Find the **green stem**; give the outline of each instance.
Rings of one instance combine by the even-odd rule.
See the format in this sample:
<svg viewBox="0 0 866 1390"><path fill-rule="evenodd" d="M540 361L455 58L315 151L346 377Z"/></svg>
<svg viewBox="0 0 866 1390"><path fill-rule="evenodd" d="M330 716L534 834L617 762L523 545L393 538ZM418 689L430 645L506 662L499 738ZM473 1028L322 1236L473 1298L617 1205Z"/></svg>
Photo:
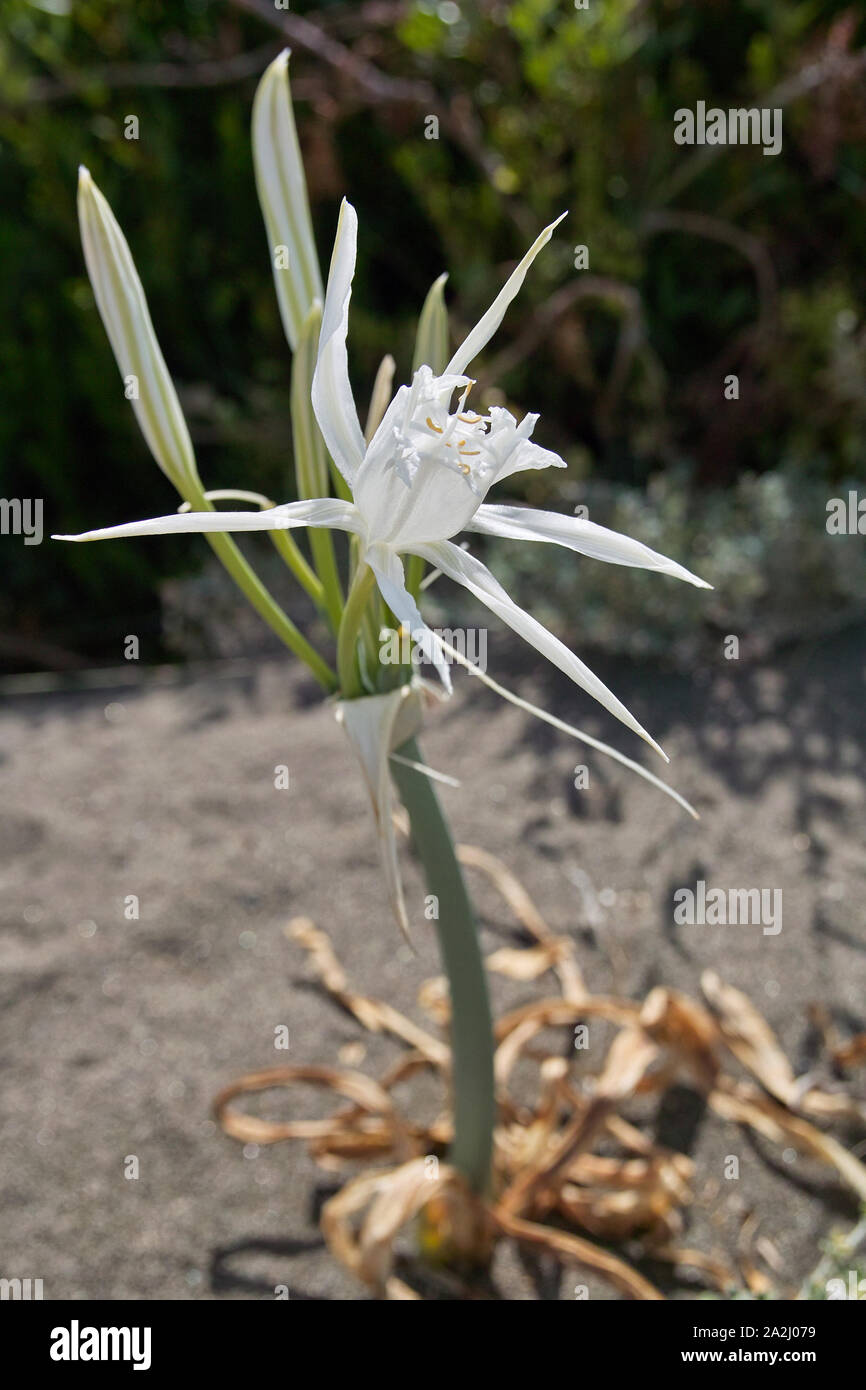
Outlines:
<svg viewBox="0 0 866 1390"><path fill-rule="evenodd" d="M208 532L204 535L217 556L240 590L268 625L292 652L303 660L329 694L337 689L337 676L297 628L269 592L246 560L230 535L222 532ZM201 490L188 487L184 489L184 496L194 510L211 511L216 510Z"/></svg>
<svg viewBox="0 0 866 1390"><path fill-rule="evenodd" d="M328 612L323 584L308 563L297 544L288 532L279 529L267 532L277 551L295 577L321 610Z"/></svg>
<svg viewBox="0 0 866 1390"><path fill-rule="evenodd" d="M406 586L411 595L417 600L425 569L425 562L423 558L413 554L408 557L406 569Z"/></svg>
<svg viewBox="0 0 866 1390"><path fill-rule="evenodd" d="M380 634L383 626L382 613L383 606L378 591L373 596L373 600L366 608L363 622L361 635L367 659L375 670L379 665Z"/></svg>
<svg viewBox="0 0 866 1390"><path fill-rule="evenodd" d="M364 693L359 673L357 657L357 642L362 629L367 602L375 584L375 575L368 565L362 564L355 572L347 598L340 625L337 642L337 668L341 694L344 699L357 698Z"/></svg>
<svg viewBox="0 0 866 1390"><path fill-rule="evenodd" d="M325 612L325 598L323 586L306 560L291 534L284 530L272 530L268 533L276 549L298 581L321 610ZM219 500L226 500L250 502L263 510L275 508L275 502L260 493L243 489L215 489L206 491L189 486L179 489L186 500L186 507L195 510L205 509L204 505Z"/></svg>
<svg viewBox="0 0 866 1390"><path fill-rule="evenodd" d="M230 536L219 532L208 532L206 537L220 560L241 591L264 620L291 651L307 664L313 674L328 693L334 692L338 686L337 676L276 602L252 569Z"/></svg>
<svg viewBox="0 0 866 1390"><path fill-rule="evenodd" d="M342 500L352 502L353 496L351 489L341 474L339 469L332 459L328 455L328 460L332 483L336 496Z"/></svg>
<svg viewBox="0 0 866 1390"><path fill-rule="evenodd" d="M316 569L321 578L323 590L323 600L334 634L339 630L343 609L343 597L331 534L327 529L310 527L309 532L309 542Z"/></svg>
<svg viewBox="0 0 866 1390"><path fill-rule="evenodd" d="M430 777L414 768L392 761L392 773L411 822L413 844L423 863L428 890L438 898L437 930L441 955L450 990L451 1020L452 1082L454 1101L454 1138L448 1158L477 1193L486 1193L490 1186L495 1114L493 1025L485 972L475 918L448 825ZM400 747L400 755L417 762L424 761L414 738Z"/></svg>
<svg viewBox="0 0 866 1390"><path fill-rule="evenodd" d="M329 496L327 453L312 407L311 394L321 323L321 307L315 305L304 323L293 361L291 380L291 418L296 477L300 496L305 499ZM324 603L334 634L339 630L343 607L343 597L331 533L326 529L310 527L309 540L315 568L322 585Z"/></svg>

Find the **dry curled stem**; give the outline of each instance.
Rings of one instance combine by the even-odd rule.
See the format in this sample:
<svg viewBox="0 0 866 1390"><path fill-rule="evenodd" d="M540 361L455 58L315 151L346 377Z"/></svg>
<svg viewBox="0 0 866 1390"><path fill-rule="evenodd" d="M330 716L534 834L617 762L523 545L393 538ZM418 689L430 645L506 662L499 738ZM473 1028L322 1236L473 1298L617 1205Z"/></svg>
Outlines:
<svg viewBox="0 0 866 1390"><path fill-rule="evenodd" d="M322 1209L322 1231L334 1256L378 1297L404 1301L422 1296L395 1271L401 1233L413 1225L416 1249L430 1262L463 1271L488 1260L497 1241L507 1239L595 1273L628 1298L657 1301L664 1295L620 1255L596 1244L629 1241L651 1259L694 1270L713 1288L729 1292L739 1285L758 1295L775 1290L775 1248L750 1219L743 1223L735 1268L722 1256L677 1245L687 1208L693 1201L694 1164L686 1155L661 1147L625 1113L636 1098L661 1098L673 1086L689 1085L718 1117L830 1165L861 1200L866 1200L866 1168L854 1154L812 1122L864 1121L864 1107L840 1088L826 1089L809 1076L797 1078L771 1029L748 998L708 971L700 982L708 1006L675 990L655 987L642 1002L590 992L583 979L570 938L554 934L519 881L498 859L471 846L458 850L462 864L487 876L531 940L528 946L499 949L487 959L488 968L522 984L551 976L560 992L505 1013L496 1024L495 1070L498 1106L493 1196L482 1199L471 1192L444 1157L453 1132L447 1098L450 1068L448 992L440 979L425 982L418 999L440 1037L385 1003L353 990L325 932L306 919L294 919L285 929L289 939L303 948L322 987L369 1032L387 1032L407 1049L377 1082L354 1068L290 1065L250 1074L219 1093L213 1107L224 1132L244 1143L305 1139L317 1161L332 1169L361 1161L384 1165L355 1175ZM331 1090L344 1103L324 1120L271 1121L245 1114L232 1104L242 1095L301 1083ZM573 1076L575 1054L544 1040L549 1034L574 1028L589 1019L604 1020L616 1030L596 1077ZM433 1121L421 1125L403 1114L393 1095L394 1087L424 1069L442 1080L444 1106ZM522 1058L536 1063L538 1082L534 1103L511 1092L515 1069Z"/></svg>

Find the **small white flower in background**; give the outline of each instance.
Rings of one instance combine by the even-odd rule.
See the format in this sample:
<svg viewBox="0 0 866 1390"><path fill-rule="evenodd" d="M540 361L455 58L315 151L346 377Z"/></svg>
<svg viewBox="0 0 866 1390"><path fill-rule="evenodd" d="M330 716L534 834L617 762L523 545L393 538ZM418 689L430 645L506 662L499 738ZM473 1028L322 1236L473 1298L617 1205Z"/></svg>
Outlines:
<svg viewBox="0 0 866 1390"><path fill-rule="evenodd" d="M352 531L360 540L359 561L370 566L386 603L437 665L446 687L451 683L441 649L405 585L402 554L416 554L467 589L619 719L665 756L652 738L607 687L564 644L510 598L485 565L452 542L461 530L558 544L605 561L656 570L702 587L710 587L683 567L634 540L582 519L523 507L488 505L483 501L492 485L518 471L566 464L557 455L530 442L537 416L527 415L520 424L502 407L481 415L467 407L471 380L464 372L494 334L539 250L549 241L557 222L544 229L439 377L424 365L416 371L411 384L399 387L369 445L365 444L349 380L347 350L348 314L356 257L357 215L346 200L341 209L329 275L312 394L317 420L332 456L352 492L352 502L329 498L310 499L257 512L187 513L125 524L58 539L85 541L176 532L236 531L322 527Z"/></svg>

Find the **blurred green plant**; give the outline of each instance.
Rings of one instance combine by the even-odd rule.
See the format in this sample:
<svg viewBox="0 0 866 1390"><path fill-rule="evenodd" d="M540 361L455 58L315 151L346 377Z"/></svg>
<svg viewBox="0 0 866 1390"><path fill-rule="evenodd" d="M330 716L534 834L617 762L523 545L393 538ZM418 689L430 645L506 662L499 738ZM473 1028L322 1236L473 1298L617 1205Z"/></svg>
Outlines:
<svg viewBox="0 0 866 1390"><path fill-rule="evenodd" d="M626 529L647 485L661 501L665 536L632 530L706 573L742 613L772 595L781 553L793 564L782 576L788 609L824 581L848 611L862 610L863 590L853 545L826 546L823 503L862 472L866 436L866 292L860 243L866 184L866 19L844 0L737 0L706 7L675 0L609 0L580 11L564 0L377 0L377 4L304 3L282 12L267 0L144 0L132 8L112 0L0 0L0 493L45 498L45 531L93 523L87 492L99 490L107 521L159 509L143 444L129 436L127 410L87 287L74 218L76 167L84 159L137 240L134 249L209 487L220 487L241 471L262 493L288 498L291 454L289 361L265 270L265 248L246 139L255 79L286 40L292 45L299 127L317 227L332 226L342 191L369 210L353 333L356 375L371 382L383 353L396 347L398 378L410 370L414 325L428 287L446 264L461 265L460 304L468 324L483 303L492 259L507 263L521 253L529 232L567 205L569 236L547 260L481 374L542 411L539 438L574 461L552 507L592 482L619 490L592 518ZM97 562L87 548L50 555L3 537L6 581L0 604L0 662L21 666L87 657L114 660L122 645L116 614L142 635L145 659L161 649L153 580L189 563L176 546L114 547ZM752 148L680 148L673 143L673 112L701 100L725 106L778 105L784 109L784 146L776 158ZM579 566L581 600L596 582L615 600L621 577ZM714 540L742 518L752 542L723 555ZM693 491L682 518L666 514L666 500L686 476ZM567 621L570 565L556 568L563 621ZM669 630L666 602L650 643L664 649ZM589 267L576 271L568 243L588 247ZM773 529L773 506L793 509L783 531ZM739 400L723 399L727 374L739 377ZM760 540L755 505L777 542ZM617 641L600 622L595 637Z"/></svg>

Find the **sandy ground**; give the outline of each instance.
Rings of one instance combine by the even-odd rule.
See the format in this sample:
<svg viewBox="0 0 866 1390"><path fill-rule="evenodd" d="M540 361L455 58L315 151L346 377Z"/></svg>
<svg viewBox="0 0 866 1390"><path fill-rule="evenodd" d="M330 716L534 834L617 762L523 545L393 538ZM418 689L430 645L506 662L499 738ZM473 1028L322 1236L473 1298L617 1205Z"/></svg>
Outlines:
<svg viewBox="0 0 866 1390"><path fill-rule="evenodd" d="M290 1028L290 1060L333 1061L361 1030L322 995L282 927L296 913L328 928L355 984L418 1016L416 988L437 969L435 943L421 921L422 883L407 855L406 875L421 951L412 958L383 910L373 834L361 778L330 712L286 665L267 663L247 673L218 667L171 686L6 698L0 718L2 892L2 1276L43 1278L46 1298L174 1299L268 1297L284 1282L294 1298L360 1299L367 1295L332 1262L317 1233L316 1212L337 1181L314 1166L300 1145L280 1145L251 1156L215 1130L208 1108L215 1090L242 1072L288 1060L274 1048L275 1027ZM818 1049L807 1006L823 1002L845 1031L865 1028L863 631L784 653L764 668L729 662L682 677L610 661L597 668L673 756L669 777L703 814L697 825L644 783L463 680L449 708L434 717L424 747L432 765L462 777L462 789L442 792L458 837L500 854L521 875L554 929L575 934L590 985L640 995L658 981L695 993L708 965L748 993L775 1026L798 1072L814 1066ZM829 1227L855 1219L855 1204L832 1173L721 1125L684 1089L666 1103L654 1132L696 1159L698 1200L689 1217L688 1244L730 1253L747 1210L778 1249L782 1283L792 1287L816 1262ZM672 892L701 878L714 886L781 888L784 929L774 937L755 927L676 927L672 920ZM510 683L639 758L637 742L529 656ZM577 1280L503 1247L494 1265L492 1291L508 1299L571 1298ZM514 924L484 882L474 880L487 950L516 939ZM315 1094L275 1094L261 1114L323 1113ZM364 1066L375 1074L395 1052L385 1039L368 1038ZM673 1296L694 1298L699 1288L644 1265ZM546 993L545 987L496 984L499 1003ZM491 670L501 677L514 646L491 649ZM727 1154L740 1157L740 1181L720 1183ZM575 764L590 766L590 788L573 790ZM132 893L141 901L138 921L124 919L124 900ZM275 765L290 768L290 790L274 789ZM128 1155L139 1159L138 1180L123 1176ZM593 1297L617 1296L591 1280Z"/></svg>

